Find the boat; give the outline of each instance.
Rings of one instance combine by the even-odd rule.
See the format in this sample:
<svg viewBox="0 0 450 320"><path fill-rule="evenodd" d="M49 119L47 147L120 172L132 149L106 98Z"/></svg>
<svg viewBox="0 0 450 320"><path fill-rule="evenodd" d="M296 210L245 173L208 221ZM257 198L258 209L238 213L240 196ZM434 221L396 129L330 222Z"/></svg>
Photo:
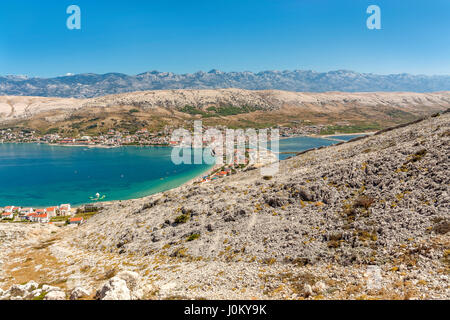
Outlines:
<svg viewBox="0 0 450 320"><path fill-rule="evenodd" d="M106 195L101 195L98 193L96 193L95 197L90 197L90 200L93 201L97 201L104 200L106 197Z"/></svg>

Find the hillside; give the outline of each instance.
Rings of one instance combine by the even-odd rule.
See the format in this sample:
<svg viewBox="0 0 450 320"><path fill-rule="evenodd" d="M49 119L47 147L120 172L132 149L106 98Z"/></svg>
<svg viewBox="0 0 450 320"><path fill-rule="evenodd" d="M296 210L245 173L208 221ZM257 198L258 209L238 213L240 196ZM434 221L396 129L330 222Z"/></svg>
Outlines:
<svg viewBox="0 0 450 320"><path fill-rule="evenodd" d="M37 97L0 96L0 127L14 127L38 130L43 133L58 130L67 134L87 133L92 134L104 133L111 129L119 129L136 130L140 128L146 128L152 131L160 130L165 125L181 126L195 119L202 119L206 125L226 125L230 127L267 127L275 125L283 125L290 126L294 123L329 124L346 123L361 127L381 128L413 120L419 117L444 110L450 106L450 92L424 93L403 92L347 93L336 92L318 93L306 93L282 91L250 91L238 89L221 89L217 90L166 90L137 92L86 99L41 98Z"/></svg>
<svg viewBox="0 0 450 320"><path fill-rule="evenodd" d="M259 170L248 171L203 185L187 185L142 199L104 203L101 211L82 226L72 229L62 228L30 252L17 248L11 255L17 259L4 258L2 270L13 278L3 282L3 286L30 280L15 260L33 258L27 268L41 264L41 280L59 284L66 290L71 289L74 280L83 287L96 288L123 269L138 273L143 298L295 299L299 298L334 299L378 298L399 299L449 299L449 196L450 112L405 126L347 143L307 152L282 162L280 172L272 177L261 177Z"/></svg>
<svg viewBox="0 0 450 320"><path fill-rule="evenodd" d="M206 72L201 71L191 74L176 74L169 72L152 71L134 75L127 75L119 73L95 74L82 74L52 78L29 78L21 76L6 76L0 77L0 95L17 95L32 96L88 98L120 93L149 90L190 89L206 89L237 88L249 90L282 90L303 92L307 91L314 92L339 91L347 92L384 91L390 92L399 91L430 92L450 90L450 76L433 76L402 74L381 75L341 70L326 72L319 72L299 70L290 71L234 72L224 72L217 70Z"/></svg>

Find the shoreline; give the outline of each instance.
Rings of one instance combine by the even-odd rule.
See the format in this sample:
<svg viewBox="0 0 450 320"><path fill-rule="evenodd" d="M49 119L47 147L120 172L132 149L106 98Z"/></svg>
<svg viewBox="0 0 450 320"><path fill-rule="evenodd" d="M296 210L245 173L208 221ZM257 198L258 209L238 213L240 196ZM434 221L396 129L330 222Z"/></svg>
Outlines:
<svg viewBox="0 0 450 320"><path fill-rule="evenodd" d="M108 205L113 203L122 201L141 200L146 198L152 196L194 184L197 180L203 176L210 174L224 165L214 164L212 167L202 172L194 177L183 183L175 187L169 188L165 190L152 193L145 195L145 196L127 199L121 199L105 201L93 202L85 202L87 203L73 205L72 208L77 209L87 205L94 205L98 204L103 205ZM31 142L30 143L24 142L8 142L7 144L39 144L51 146L72 147L85 147L106 149L110 149L124 147L163 147L174 148L171 146L162 146L154 145L142 146L138 145L120 146L101 146L71 145L67 145L51 144ZM353 135L372 135L376 132L372 132L368 133L362 133L340 134L322 136L314 135L302 135L287 137L283 137L278 140L290 139L291 138L304 137L321 138L326 139L326 137L330 137L338 135L347 135L345 136ZM277 154L295 154L299 152L281 152ZM311 148L304 151L313 150L317 148ZM283 161L288 159L278 160L279 162ZM349 142L344 140L341 142Z"/></svg>
<svg viewBox="0 0 450 320"><path fill-rule="evenodd" d="M339 133L328 135L318 135L318 137L329 137L340 136L344 136L361 135L359 136L368 135L372 135L376 133L378 131L371 131L369 132L348 133ZM315 135L314 137L316 137Z"/></svg>

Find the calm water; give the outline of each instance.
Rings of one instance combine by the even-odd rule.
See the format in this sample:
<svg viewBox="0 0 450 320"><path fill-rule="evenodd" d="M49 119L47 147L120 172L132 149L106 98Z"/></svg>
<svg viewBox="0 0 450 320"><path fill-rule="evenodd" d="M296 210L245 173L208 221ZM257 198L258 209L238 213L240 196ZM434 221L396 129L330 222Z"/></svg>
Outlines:
<svg viewBox="0 0 450 320"><path fill-rule="evenodd" d="M291 138L283 139L279 141L279 152L299 152L323 146L327 146L339 143L339 141L322 138L309 137L305 136L295 137ZM351 139L364 135L344 135L340 136L336 135L329 138L333 138L345 141L351 140ZM283 160L294 155L294 153L290 154L279 154L279 159Z"/></svg>
<svg viewBox="0 0 450 320"><path fill-rule="evenodd" d="M363 134L357 134L355 135L338 135L330 136L330 138L333 138L341 140L348 141L355 138L363 136L366 136Z"/></svg>
<svg viewBox="0 0 450 320"><path fill-rule="evenodd" d="M172 149L165 147L125 147L110 149L53 146L33 144L0 144L0 207L11 205L41 207L70 203L74 205L89 203L91 197L98 193L106 196L105 201L112 200L123 200L137 198L174 188L190 180L211 168L211 165L176 165L171 162L171 155ZM335 141L322 138L304 137L287 138L279 141L279 152L300 152L305 150L339 143ZM357 136L333 136L342 140L349 140ZM280 154L279 158L283 160L295 154Z"/></svg>
<svg viewBox="0 0 450 320"><path fill-rule="evenodd" d="M212 166L206 165L174 165L171 160L171 148L163 147L126 147L111 149L91 149L80 147L66 147L31 144L0 144L0 207L9 205L41 207L66 203L77 205L91 202L89 198L97 193L107 196L105 200L123 200L141 197L176 187L208 170Z"/></svg>

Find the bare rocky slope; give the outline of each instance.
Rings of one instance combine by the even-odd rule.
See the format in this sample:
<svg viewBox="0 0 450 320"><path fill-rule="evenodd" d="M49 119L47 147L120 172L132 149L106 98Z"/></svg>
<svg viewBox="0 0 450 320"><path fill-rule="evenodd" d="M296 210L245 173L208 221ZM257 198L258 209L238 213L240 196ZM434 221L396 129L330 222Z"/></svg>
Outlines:
<svg viewBox="0 0 450 320"><path fill-rule="evenodd" d="M449 196L450 112L351 142L304 153L282 162L279 174L264 178L257 169L241 173L203 185L187 185L142 199L104 203L102 211L80 227L58 231L39 254L40 259L47 254L58 272L41 281L65 280L65 289L71 289L74 271L83 286L97 288L110 277L109 288L119 283L121 278L112 277L121 269L138 273L144 293L140 297L151 299L165 298L257 298L288 299L295 298L360 299L375 298L398 299L449 299L450 241ZM3 273L11 270L12 279L18 264L10 261L3 268Z"/></svg>
<svg viewBox="0 0 450 320"><path fill-rule="evenodd" d="M209 184L187 186L160 194L144 200L111 203L106 206L105 211L80 229L85 233L80 243L89 248L99 249L101 245L119 253L151 254L165 247L174 255L183 248L192 256L228 260L251 258L310 264L325 262L347 265L356 264L382 264L394 261L402 244L413 245L431 239L433 235L446 234L449 229L449 158L450 114L442 116L351 143L307 153L283 162L280 173L271 178L262 177L257 169ZM424 247L410 254L425 254L432 249ZM185 241L193 233L201 237L195 241ZM177 216L186 216L186 223L177 223ZM91 238L102 234L103 241L97 243Z"/></svg>
<svg viewBox="0 0 450 320"><path fill-rule="evenodd" d="M408 121L450 108L450 92L421 93L403 92L341 93L343 92L308 93L281 91L250 91L238 89L219 89L217 90L167 90L134 92L88 99L75 99L5 96L0 96L0 123L2 127L13 126L37 130L43 133L59 129L65 132L70 132L76 129L93 134L105 132L112 128L117 129L121 124L125 128L136 126L151 129L166 124L181 125L187 120L191 120L202 116L182 109L188 106L204 111L211 107L223 107L230 106L239 108L252 107L239 114L226 115L220 114L211 114L203 120L209 125L248 126L268 126L276 124L288 124L295 120L300 121L308 120L313 123L330 124L345 121L358 124L376 124L379 128Z"/></svg>

